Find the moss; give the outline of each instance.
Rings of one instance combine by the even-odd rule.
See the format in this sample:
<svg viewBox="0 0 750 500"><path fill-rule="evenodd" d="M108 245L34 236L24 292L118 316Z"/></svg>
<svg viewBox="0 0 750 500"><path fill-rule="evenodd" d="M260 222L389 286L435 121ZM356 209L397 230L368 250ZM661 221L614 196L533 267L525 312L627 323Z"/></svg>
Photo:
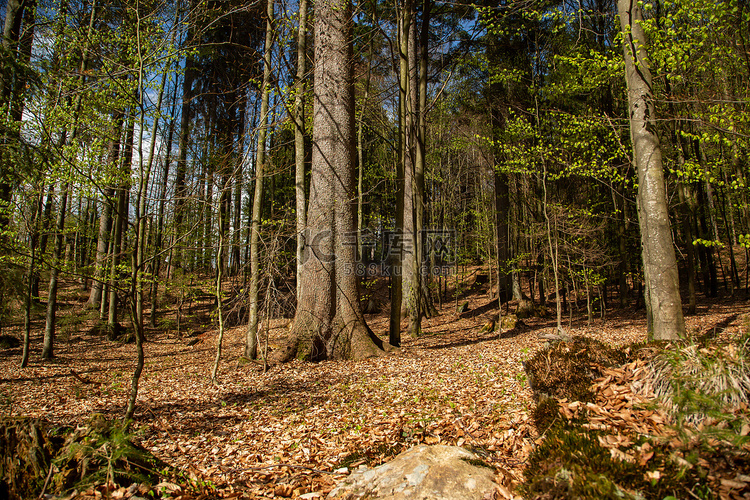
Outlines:
<svg viewBox="0 0 750 500"><path fill-rule="evenodd" d="M74 430L69 428L50 429L44 422L27 418L5 418L0 423L0 493L3 498L33 498L39 496L52 464L55 471L46 489L47 493L62 494L75 488L81 491L90 486L111 482L122 484L158 482L167 466L144 449L133 443L125 425L117 421L110 421L100 415L93 415L85 425Z"/></svg>
<svg viewBox="0 0 750 500"><path fill-rule="evenodd" d="M524 364L528 379L537 399L542 396L586 402L593 401L593 395L590 388L593 379L600 375L599 371L591 366L598 366L609 367L621 365L626 361L626 354L622 351L611 348L599 341L583 337L575 337L569 341L562 341L552 344L549 348L541 350L532 358Z"/></svg>
<svg viewBox="0 0 750 500"><path fill-rule="evenodd" d="M68 434L62 447L57 454L54 462L59 471L53 477L54 491L63 492L75 489L82 490L89 486L113 482L118 484L149 483L158 482L162 471L167 468L166 464L156 458L146 450L131 441L132 436L127 429L127 425L119 421L112 421L99 414L93 414L85 426Z"/></svg>
<svg viewBox="0 0 750 500"><path fill-rule="evenodd" d="M610 452L599 444L595 433L586 432L580 427L564 424L551 428L544 442L531 454L526 474L527 481L523 486L525 498L543 498L556 499L579 498L603 499L628 498L623 493L626 487L621 483L630 483L641 474L630 464L612 459ZM617 478L618 484L612 478Z"/></svg>
<svg viewBox="0 0 750 500"><path fill-rule="evenodd" d="M681 459L680 452L654 441L648 441L654 454L645 466L613 458L612 453L600 444L598 438L603 433L585 430L577 423L562 421L549 429L544 440L529 457L529 465L525 472L526 481L521 488L525 499L635 499L675 497L682 498L694 497L704 499L719 498L707 481L708 471L692 464L698 457L687 457L691 460ZM637 457L639 447L648 440L642 439L626 448L620 448L621 452ZM660 471L659 480L650 480L646 474L650 471ZM740 468L747 465L746 460L733 465Z"/></svg>
<svg viewBox="0 0 750 500"><path fill-rule="evenodd" d="M634 499L695 498L708 500L722 497L720 478L734 477L737 471L750 469L750 454L731 440L717 440L710 425L683 438L682 445L669 444L666 440L630 436L635 442L611 450L602 446L598 438L605 433L585 429L582 425L586 418L585 413L577 420L558 419L558 403L555 397L583 400L593 378L599 375L597 366L620 365L626 358L653 361L663 351L663 347L639 344L617 351L585 339L574 339L569 342L560 342L541 352L525 365L539 400L533 418L544 439L530 456L522 492L526 500L579 499ZM722 429L731 430L731 419L725 417L718 420ZM644 459L643 446L648 442L648 457ZM677 365L682 366L689 363L681 360ZM668 351L676 356L675 349Z"/></svg>
<svg viewBox="0 0 750 500"><path fill-rule="evenodd" d="M532 416L537 429L540 434L543 434L555 424L561 420L561 416L559 412L559 405L557 400L553 398L541 398L538 402Z"/></svg>

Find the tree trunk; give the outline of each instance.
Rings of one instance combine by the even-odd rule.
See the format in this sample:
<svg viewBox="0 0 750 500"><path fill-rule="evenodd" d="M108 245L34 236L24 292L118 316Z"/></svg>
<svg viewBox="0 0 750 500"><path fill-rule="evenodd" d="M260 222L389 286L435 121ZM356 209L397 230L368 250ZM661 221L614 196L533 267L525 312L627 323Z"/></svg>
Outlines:
<svg viewBox="0 0 750 500"><path fill-rule="evenodd" d="M0 49L7 54L16 54L20 37L21 24L24 12L23 0L8 0L6 5L5 20ZM3 159L4 146L0 150L0 230L5 230L9 222L9 206L13 193L11 180L14 175L11 163ZM10 103L13 92L15 72L11 70L12 66L8 64L0 74L0 107ZM0 140L3 144L10 139L6 134L5 130L0 135Z"/></svg>
<svg viewBox="0 0 750 500"><path fill-rule="evenodd" d="M241 248L240 244L241 228L242 204L243 174L243 161L239 160L234 171L234 199L233 222L234 228L231 245L231 273L234 277L239 273L241 264ZM238 157L244 158L244 150L242 146L244 139L246 124L247 90L241 93L240 102L240 107L237 126L237 144L239 144L239 148Z"/></svg>
<svg viewBox="0 0 750 500"><path fill-rule="evenodd" d="M166 142L166 150L159 189L158 200L157 225L154 240L153 273L153 278L151 286L151 300L150 327L156 327L156 320L158 307L158 295L159 277L161 270L161 264L164 259L163 236L166 201L167 186L169 181L169 176L171 157L173 135L175 122L174 118L170 119ZM177 91L175 87L174 91L170 115L173 117L175 112Z"/></svg>
<svg viewBox="0 0 750 500"><path fill-rule="evenodd" d="M295 188L296 210L296 288L297 298L301 297L301 281L300 276L303 262L304 238L306 215L305 172L305 155L304 102L307 65L307 10L308 4L307 0L299 0L299 22L297 36L297 68L294 111L295 133Z"/></svg>
<svg viewBox="0 0 750 500"><path fill-rule="evenodd" d="M430 14L433 0L423 0L422 23L420 34L419 81L418 92L415 179L416 183L415 204L415 219L417 231L417 271L420 275L420 313L430 317L437 314L430 291L428 278L431 274L422 272L425 267L425 259L423 241L421 235L424 229L425 187L427 124L426 116L427 112L428 72L429 55L428 50ZM421 330L420 323L417 331Z"/></svg>
<svg viewBox="0 0 750 500"><path fill-rule="evenodd" d="M217 305L217 313L219 330L218 333L216 354L211 373L211 382L216 385L218 382L217 374L222 352L222 346L224 334L224 324L222 290L223 273L224 263L222 262L224 250L224 234L220 232L217 254L217 272L215 294Z"/></svg>
<svg viewBox="0 0 750 500"><path fill-rule="evenodd" d="M186 183L187 169L187 161L192 115L193 84L196 76L195 63L195 57L192 50L188 50L185 62L183 85L180 128L175 179L174 227L175 235L174 240L176 244L182 235L182 228L185 215L185 205L187 201L188 191ZM195 11L198 7L198 0L189 0L189 11L187 16L188 30L185 42L187 46L194 42L195 32ZM178 245L173 252L172 266L183 267L184 256Z"/></svg>
<svg viewBox="0 0 750 500"><path fill-rule="evenodd" d="M646 49L646 37L641 25L642 13L639 4L633 0L618 0L618 9L624 41L624 54L629 107L630 125L634 156L638 174L638 206L646 289L646 304L649 321L649 338L655 340L673 340L685 336L685 328L679 291L678 269L674 251L667 208L667 201L662 166L661 148L655 130L654 106L650 72Z"/></svg>
<svg viewBox="0 0 750 500"><path fill-rule="evenodd" d="M130 173L133 149L135 118L131 116L125 143L125 153L122 159L121 168L121 183L117 190L117 205L111 245L112 251L112 262L109 279L109 297L107 321L108 338L113 339L117 336L119 327L118 323L117 296L119 278L121 273L119 268L121 257L124 252L124 238L128 217L128 202L130 186Z"/></svg>
<svg viewBox="0 0 750 500"><path fill-rule="evenodd" d="M70 179L73 173L70 167L63 183L60 199L60 205L57 220L53 261L48 292L48 299L45 330L43 344L42 359L48 360L54 357L54 341L56 330L57 291L59 282L59 272L62 261L65 238L64 231L68 199L72 183ZM64 149L69 137L71 142L75 139L78 132L78 124L82 103L82 93L79 93L73 107L73 114L70 126L70 135L65 130L61 135L58 144L58 150L64 155ZM79 90L86 84L85 74L88 67L88 55L89 47L87 43L83 49L79 71L81 75L79 81ZM92 2L87 35L87 40L91 39L96 10L96 3Z"/></svg>
<svg viewBox="0 0 750 500"><path fill-rule="evenodd" d="M271 70L271 55L273 40L274 0L267 0L266 31L264 57L264 74L261 101L261 123L258 135L255 169L255 189L253 201L253 214L250 247L250 258L251 272L249 296L249 322L246 337L245 356L251 359L257 358L258 330L258 325L260 262L259 255L260 223L262 207L263 180L266 157L266 147L268 123Z"/></svg>
<svg viewBox="0 0 750 500"><path fill-rule="evenodd" d="M274 361L284 361L296 357L302 359L359 359L382 354L382 344L369 329L360 310L356 275L353 271L356 257L354 166L354 106L352 76L351 0L321 0L315 3L315 52L316 60L314 80L313 141L312 172L306 235L305 259L302 270L302 291L291 332L291 341L274 355Z"/></svg>
<svg viewBox="0 0 750 500"><path fill-rule="evenodd" d="M357 186L357 261L366 262L363 253L362 235L364 220L364 194L363 190L365 161L364 163L364 146L363 142L364 130L364 119L368 105L371 81L372 69L373 43L371 38L368 43L367 70L365 80L365 86L357 122L357 169L358 173Z"/></svg>
<svg viewBox="0 0 750 500"><path fill-rule="evenodd" d="M407 232L406 223L406 198L407 188L405 182L406 173L407 151L408 147L405 132L407 125L407 108L409 75L408 58L408 30L410 26L410 9L403 5L400 12L399 25L399 103L398 124L399 128L396 169L396 210L394 231L388 243L391 281L391 302L389 326L389 344L393 346L400 346L401 338L400 326L404 307L404 264L406 257L404 236Z"/></svg>
<svg viewBox="0 0 750 500"><path fill-rule="evenodd" d="M408 331L410 336L417 337L421 332L421 280L419 254L419 239L420 229L418 217L418 206L422 197L420 192L419 183L418 111L418 67L417 44L416 15L416 0L407 1L411 10L409 18L411 25L408 32L408 47L409 85L406 134L407 134L408 160L405 166L405 226L404 230L406 241L405 251L406 255L404 269L407 294L405 298L409 319ZM424 171L424 165L422 164L422 179Z"/></svg>
<svg viewBox="0 0 750 500"><path fill-rule="evenodd" d="M63 185L60 197L60 205L56 225L55 246L54 244L53 260L49 285L45 330L43 344L42 359L48 360L54 357L54 343L56 323L57 298L57 294L59 279L59 270L62 263L63 244L65 239L64 232L68 195L70 187L70 183L66 181Z"/></svg>
<svg viewBox="0 0 750 500"><path fill-rule="evenodd" d="M91 307L98 307L102 299L103 280L105 275L108 241L112 225L112 207L114 192L114 187L105 187L101 203L100 218L94 270L94 277L87 305ZM121 112L115 112L113 134L110 140L107 163L115 170L119 161L120 145L120 139L125 115Z"/></svg>

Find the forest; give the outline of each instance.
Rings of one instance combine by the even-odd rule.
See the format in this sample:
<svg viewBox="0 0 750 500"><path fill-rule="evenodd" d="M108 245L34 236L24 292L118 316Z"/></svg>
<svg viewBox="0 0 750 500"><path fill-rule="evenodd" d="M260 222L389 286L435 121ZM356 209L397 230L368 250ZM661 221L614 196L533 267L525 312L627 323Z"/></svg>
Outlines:
<svg viewBox="0 0 750 500"><path fill-rule="evenodd" d="M134 498L361 498L340 489L360 468L375 467L420 444L463 446L494 473L492 498L748 498L750 462L750 168L750 13L744 0L480 0L476 2L429 0L136 0L3 0L0 58L0 420L0 498ZM583 448L609 465L598 471L571 451Z"/></svg>

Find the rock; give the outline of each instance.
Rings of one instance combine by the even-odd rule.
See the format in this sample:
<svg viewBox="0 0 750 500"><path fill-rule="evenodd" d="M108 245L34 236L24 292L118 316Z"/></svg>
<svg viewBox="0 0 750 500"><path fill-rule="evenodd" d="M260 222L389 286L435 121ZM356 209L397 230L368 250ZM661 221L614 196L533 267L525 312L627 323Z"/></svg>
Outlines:
<svg viewBox="0 0 750 500"><path fill-rule="evenodd" d="M493 498L499 487L494 480L494 469L482 464L478 456L462 448L442 445L419 445L399 455L390 462L373 469L363 468L358 469L338 484L329 494L328 498L342 500L379 499L402 500L400 499L463 500Z"/></svg>
<svg viewBox="0 0 750 500"><path fill-rule="evenodd" d="M469 303L468 301L464 301L459 305L457 307L457 313L461 314L468 311L469 309Z"/></svg>

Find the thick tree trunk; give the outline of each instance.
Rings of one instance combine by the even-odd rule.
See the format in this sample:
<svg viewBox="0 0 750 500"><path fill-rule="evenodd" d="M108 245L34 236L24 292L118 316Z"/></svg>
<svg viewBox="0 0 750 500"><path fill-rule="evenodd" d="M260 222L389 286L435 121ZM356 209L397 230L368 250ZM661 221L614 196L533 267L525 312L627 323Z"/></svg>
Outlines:
<svg viewBox="0 0 750 500"><path fill-rule="evenodd" d="M410 27L410 11L405 4L401 9L399 20L399 71L398 158L396 164L396 208L394 232L391 239L388 243L389 251L388 255L391 279L391 302L389 326L389 344L393 346L400 346L401 338L400 326L403 312L405 311L404 298L404 264L407 259L407 255L405 251L405 235L408 230L406 226L407 222L406 198L408 190L405 182L408 144L405 131L407 127L407 111L409 75L408 58L408 31Z"/></svg>
<svg viewBox="0 0 750 500"><path fill-rule="evenodd" d="M8 0L6 6L4 28L0 42L1 50L6 53L13 54L17 52L20 34L21 22L23 18L23 2L19 0ZM12 196L12 185L10 180L13 176L12 165L2 157L5 149L3 146L0 150L0 229L4 230L9 221L9 206ZM7 66L0 74L0 107L10 103L13 90L13 80L14 72ZM0 141L5 142L9 140L4 130L0 136Z"/></svg>
<svg viewBox="0 0 750 500"><path fill-rule="evenodd" d="M417 272L421 273L420 286L420 312L427 317L431 317L437 314L429 287L429 274L422 271L425 266L425 258L421 235L424 228L425 189L427 122L426 116L427 112L428 72L429 55L428 51L430 15L433 0L423 0L422 23L420 34L420 51L419 66L418 107L416 157L415 177L417 190L415 198L415 218L417 230ZM421 329L421 324L417 327Z"/></svg>
<svg viewBox="0 0 750 500"><path fill-rule="evenodd" d="M351 0L321 0L315 3L315 74L312 173L306 235L305 259L302 270L302 292L291 332L292 338L289 344L273 356L273 361L284 361L294 357L313 360L320 359L365 358L383 353L382 344L369 329L360 310L356 275L353 271L356 257L354 166L354 104L352 82Z"/></svg>
<svg viewBox="0 0 750 500"><path fill-rule="evenodd" d="M638 174L638 206L646 287L646 304L649 321L649 338L655 340L671 340L685 336L685 328L679 291L679 280L668 215L660 145L655 130L654 104L649 67L646 51L646 37L641 25L642 13L639 4L634 0L618 0L618 9L624 41L624 54L629 107L630 125L634 156Z"/></svg>
<svg viewBox="0 0 750 500"><path fill-rule="evenodd" d="M403 96L402 110L403 118L401 122L403 174L404 183L403 200L403 230L402 234L403 252L401 268L402 274L402 299L401 314L411 317L419 312L414 310L419 291L415 267L416 248L415 233L416 229L414 215L416 123L415 117L416 95L416 38L414 0L405 0L403 4L403 25L400 43L401 59L400 78L404 78L400 83ZM409 333L413 334L410 319Z"/></svg>

